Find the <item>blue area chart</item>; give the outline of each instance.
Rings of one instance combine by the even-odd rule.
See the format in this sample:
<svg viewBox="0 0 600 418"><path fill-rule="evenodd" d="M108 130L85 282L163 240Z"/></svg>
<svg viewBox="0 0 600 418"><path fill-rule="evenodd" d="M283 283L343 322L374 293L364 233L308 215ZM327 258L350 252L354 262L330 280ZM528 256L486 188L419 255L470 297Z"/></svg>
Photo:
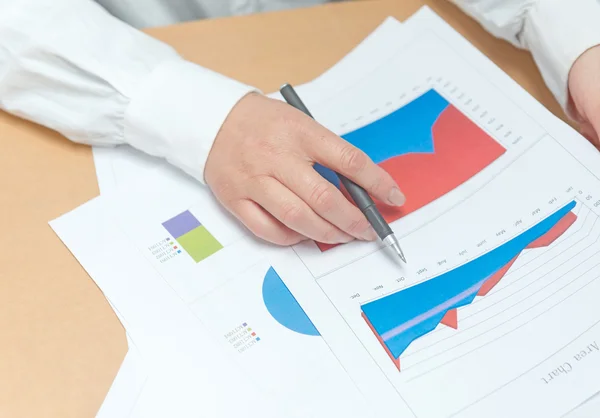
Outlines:
<svg viewBox="0 0 600 418"><path fill-rule="evenodd" d="M365 304L361 306L363 317L398 369L400 369L400 356L412 342L435 329L449 312L455 312L457 308L471 303L486 283L513 261L526 248L550 235L556 235L556 230L564 225L560 233L574 221L575 216L571 211L577 203L572 201L539 223L493 250L453 270L431 279Z"/></svg>
<svg viewBox="0 0 600 418"><path fill-rule="evenodd" d="M449 102L434 90L430 90L421 96L404 106L376 121L342 136L347 141L362 150L377 164L397 156L412 153L434 153L434 143L432 135L432 128L441 113L449 106ZM315 166L316 170L327 179L339 187L339 180L333 171L321 166Z"/></svg>
<svg viewBox="0 0 600 418"><path fill-rule="evenodd" d="M266 274L263 282L262 293L265 306L271 315L278 323L292 331L301 334L312 336L319 336L319 333L305 312L274 269L270 267Z"/></svg>
<svg viewBox="0 0 600 418"><path fill-rule="evenodd" d="M373 161L390 174L403 191L407 199L403 207L395 207L376 201L378 207L387 222L393 222L425 206L449 193L471 179L503 155L506 151L504 147L479 126L432 88L405 105L384 116L342 136L347 141L365 152ZM315 166L315 170L346 194L335 173L321 166ZM323 252L336 245L316 243Z"/></svg>

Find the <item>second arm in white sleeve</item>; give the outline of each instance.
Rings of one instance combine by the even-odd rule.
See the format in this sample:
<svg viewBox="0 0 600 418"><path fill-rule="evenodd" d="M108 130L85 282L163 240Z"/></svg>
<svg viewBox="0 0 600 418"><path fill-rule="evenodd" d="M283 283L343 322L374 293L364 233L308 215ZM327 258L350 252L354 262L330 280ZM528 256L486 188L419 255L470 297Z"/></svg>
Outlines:
<svg viewBox="0 0 600 418"><path fill-rule="evenodd" d="M451 0L466 12L481 23L484 28L497 37L504 39L516 46L530 51L547 85L564 109L568 111L568 75L573 64L582 53L592 47L600 44L600 0Z"/></svg>
<svg viewBox="0 0 600 418"><path fill-rule="evenodd" d="M242 96L255 89L182 59L171 47L135 29L115 18L91 0L0 0L0 109L56 130L73 141L94 145L111 145L127 143L151 155L162 157L199 180L204 182L204 166L217 132L231 109Z"/></svg>

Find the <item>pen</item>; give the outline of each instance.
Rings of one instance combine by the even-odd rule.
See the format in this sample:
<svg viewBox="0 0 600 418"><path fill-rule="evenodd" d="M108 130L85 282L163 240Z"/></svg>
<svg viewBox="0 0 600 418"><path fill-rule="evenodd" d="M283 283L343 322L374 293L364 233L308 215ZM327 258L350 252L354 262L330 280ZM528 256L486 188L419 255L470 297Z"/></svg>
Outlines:
<svg viewBox="0 0 600 418"><path fill-rule="evenodd" d="M397 239L394 234L391 228L379 211L371 197L363 188L341 174L336 173L343 185L358 207L365 216L379 237L387 246L391 246L403 262L406 263L405 257ZM287 103L297 109L314 119L291 85L285 84L281 87L280 92Z"/></svg>

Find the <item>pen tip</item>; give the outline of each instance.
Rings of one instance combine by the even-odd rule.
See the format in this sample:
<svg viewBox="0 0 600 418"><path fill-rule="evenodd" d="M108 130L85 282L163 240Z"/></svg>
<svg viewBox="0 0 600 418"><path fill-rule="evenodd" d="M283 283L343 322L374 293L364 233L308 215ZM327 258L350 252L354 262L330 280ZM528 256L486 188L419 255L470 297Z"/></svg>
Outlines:
<svg viewBox="0 0 600 418"><path fill-rule="evenodd" d="M406 259L397 239L393 233L391 234L386 236L383 240L384 243L392 247L394 251L405 264L407 264Z"/></svg>
<svg viewBox="0 0 600 418"><path fill-rule="evenodd" d="M406 265L406 259L402 250L398 244L394 243L392 246L399 257Z"/></svg>

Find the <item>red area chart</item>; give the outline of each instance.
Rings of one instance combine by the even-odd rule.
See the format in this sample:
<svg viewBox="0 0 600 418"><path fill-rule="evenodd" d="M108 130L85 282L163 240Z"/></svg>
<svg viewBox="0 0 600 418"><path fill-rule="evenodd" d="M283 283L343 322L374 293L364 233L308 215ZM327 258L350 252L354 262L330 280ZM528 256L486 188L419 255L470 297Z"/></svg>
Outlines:
<svg viewBox="0 0 600 418"><path fill-rule="evenodd" d="M392 222L421 208L456 188L474 176L498 158L505 152L505 148L455 107L433 90L432 90L391 114L351 133L344 135L345 139L362 149L377 163L389 173L400 186L407 198L405 205L400 208L388 206L380 202L376 203L382 214L388 222ZM318 243L319 248L324 251L336 245ZM346 194L342 186L336 182L337 186Z"/></svg>

